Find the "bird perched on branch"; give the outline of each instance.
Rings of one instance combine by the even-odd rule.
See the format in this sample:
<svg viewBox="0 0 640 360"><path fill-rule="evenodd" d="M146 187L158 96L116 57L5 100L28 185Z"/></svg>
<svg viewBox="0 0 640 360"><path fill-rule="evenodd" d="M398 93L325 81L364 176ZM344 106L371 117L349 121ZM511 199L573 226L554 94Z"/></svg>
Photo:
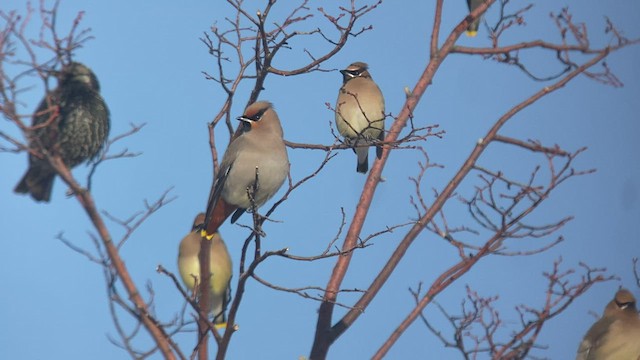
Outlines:
<svg viewBox="0 0 640 360"><path fill-rule="evenodd" d="M29 169L13 191L17 193L29 193L35 201L49 202L56 173L45 156L58 154L67 167L72 168L83 162L94 158L99 152L107 139L110 127L109 110L99 92L100 86L94 73L82 63L72 62L55 73L58 80L57 87L46 95L38 107L32 120L32 129L29 134L29 146L32 151L29 155Z"/></svg>
<svg viewBox="0 0 640 360"><path fill-rule="evenodd" d="M232 262L225 244L217 231L211 238L210 259L210 308L208 312L212 312L214 317L214 323L221 325L226 323L225 311L230 298L230 282L232 275ZM204 224L205 215L201 213L196 216L190 233L182 239L179 246L178 267L182 280L185 285L189 290L194 291L199 281L201 273L199 256L199 252L201 247L201 231Z"/></svg>
<svg viewBox="0 0 640 360"><path fill-rule="evenodd" d="M636 300L632 293L626 289L621 289L615 294L614 298L605 308L603 316L596 322L592 326L586 334L578 349L576 360L636 360L640 359L640 318L636 306Z"/></svg>
<svg viewBox="0 0 640 360"><path fill-rule="evenodd" d="M467 36L471 37L475 37L477 34L479 27L481 19L481 17L479 17L473 21L468 27L466 33ZM483 0L467 0L467 4L469 9L469 12L472 12L477 8L483 3Z"/></svg>
<svg viewBox="0 0 640 360"><path fill-rule="evenodd" d="M271 198L283 184L289 173L289 161L283 138L283 131L278 116L271 103L264 101L259 101L248 106L243 115L237 118L241 123L223 156L218 173L215 178L207 207L205 224L206 236L211 236L217 231L219 227L233 212L230 222L234 223L245 211L253 206L258 208Z"/></svg>
<svg viewBox="0 0 640 360"><path fill-rule="evenodd" d="M354 147L353 149L357 156L357 172L365 174L368 170L368 159L369 147L360 145L368 145L373 138L381 142L384 140L384 133L385 107L383 95L379 88L373 80L368 70L368 64L361 62L354 62L345 69L340 71L343 76L343 84L339 91L335 112L335 120L338 131L344 138L347 144ZM382 145L378 144L376 150L376 154L379 159L382 154Z"/></svg>

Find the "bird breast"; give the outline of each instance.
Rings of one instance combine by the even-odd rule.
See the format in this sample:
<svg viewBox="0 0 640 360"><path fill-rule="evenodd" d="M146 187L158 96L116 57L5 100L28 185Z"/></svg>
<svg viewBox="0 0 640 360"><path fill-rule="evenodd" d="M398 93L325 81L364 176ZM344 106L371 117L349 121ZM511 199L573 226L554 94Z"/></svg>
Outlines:
<svg viewBox="0 0 640 360"><path fill-rule="evenodd" d="M224 187L222 193L222 197L229 203L245 209L251 208L251 203L247 194L247 189L254 186L257 170L258 176L258 188L256 194L254 194L255 204L258 207L262 205L274 195L282 185L287 176L289 164L287 154L284 145L280 140L281 146L268 148L254 147L245 147L243 151L239 152L230 170Z"/></svg>
<svg viewBox="0 0 640 360"><path fill-rule="evenodd" d="M383 96L379 88L371 79L360 78L356 78L349 81L340 89L338 99L336 105L336 123L338 130L342 136L349 138L355 138L362 136L369 138L377 138L379 134L384 128L384 113L385 109Z"/></svg>

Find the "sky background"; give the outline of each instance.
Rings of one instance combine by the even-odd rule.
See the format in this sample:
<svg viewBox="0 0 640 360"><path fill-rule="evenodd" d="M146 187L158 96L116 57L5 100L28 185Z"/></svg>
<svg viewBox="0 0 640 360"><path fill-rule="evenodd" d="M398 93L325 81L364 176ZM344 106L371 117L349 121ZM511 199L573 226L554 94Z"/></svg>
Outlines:
<svg viewBox="0 0 640 360"><path fill-rule="evenodd" d="M193 1L177 5L173 1L135 2L116 0L107 2L62 1L58 23L63 34L79 10L87 11L80 27L90 27L95 38L76 53L75 59L90 66L96 72L111 113L111 137L128 131L131 124L147 123L143 131L115 145L144 155L101 164L93 180L93 192L98 208L120 218L128 218L170 188L175 200L148 219L123 247L121 253L140 291L150 282L155 292L155 310L162 321L170 321L184 303L169 279L155 272L158 263L175 272L178 243L187 232L196 213L205 209L212 178L207 126L225 99L217 83L206 80L201 71L215 72L215 62L199 38L215 23L222 28L233 10L223 1ZM503 334L519 328L515 305L542 306L545 294L544 272L551 270L555 259L563 258L562 269L576 268L579 262L606 269L621 279L597 285L560 316L547 323L537 343L548 348L532 354L557 360L572 358L582 337L620 285L627 287L639 298L640 290L634 283L631 259L640 256L640 165L638 161L640 128L640 47L634 46L611 55L606 61L625 86L621 88L606 87L582 76L514 117L500 133L525 140L534 139L572 151L587 145L588 150L573 163L577 169L597 168L596 173L563 183L528 221L539 225L568 216L576 217L558 233L567 240L544 254L526 257L487 257L435 299L451 313L458 315L467 284L484 296L499 295L497 305L506 327ZM0 359L122 359L128 354L109 343L108 336L116 336L108 309L102 269L55 240L60 233L79 247L92 249L89 233L95 232L77 201L65 197L66 186L56 179L51 204L38 204L11 191L26 169L26 154L0 153L0 242ZM517 69L467 55L452 55L444 62L414 114L418 126L437 124L446 132L442 139L431 138L422 144L432 161L445 167L428 171L421 186L425 196L443 188L478 141L502 114L549 83L533 82ZM404 86L413 87L427 62L434 1L386 1L356 26L373 25L373 30L351 39L345 48L322 67L340 70L355 61L365 61L384 94L388 113L398 114L405 99ZM366 177L355 172L355 155L342 150L317 177L298 190L271 216L282 222L266 224L263 249L289 248L291 254L311 256L320 253L334 236L341 222L341 207L350 221ZM330 359L369 358L414 306L408 288L427 285L457 260L457 251L435 235L424 231L416 240L392 277L362 316L331 348ZM267 358L291 360L310 353L319 302L266 288L255 281L249 281L227 358L232 359ZM336 70L288 78L269 76L260 98L274 102L288 141L331 145L333 115L324 103L334 104L342 76ZM588 23L592 46L601 47L612 39L603 33L606 15L630 38L640 36L637 19L640 9L638 1L538 1L526 17L526 25L512 30L505 39L514 42L537 39L560 40L549 13L568 5L576 21ZM415 188L409 178L417 175L421 155L414 150L392 151L362 233L366 235L415 218L409 199ZM272 257L257 269L258 276L281 286L325 286L335 260L298 263ZM356 252L343 288L366 288L406 232L402 229L373 240L374 245ZM447 349L417 320L393 347L387 358L460 358L456 350ZM545 160L515 148L495 143L478 162L484 167L504 171L525 182L532 168ZM277 68L296 68L306 61L303 48L319 54L327 47L317 35L292 42L274 63ZM289 148L292 178L297 181L318 167L325 153ZM468 13L464 1L445 1L441 33L443 37ZM246 229L226 223L220 229L237 267ZM544 75L558 71L554 54L538 51L520 55ZM479 229L455 198L445 207L449 223ZM322 5L328 13L337 13L334 2L312 1L308 30L320 26L335 35L316 9ZM44 94L41 86L23 93L21 113L31 113ZM451 328L432 305L424 312L449 338ZM237 95L232 114L241 115L252 85L247 82ZM460 45L489 46L485 28L474 38L460 37ZM510 241L513 249L530 249L555 238ZM477 173L470 174L457 193L468 198L477 182ZM190 353L196 335L187 334L176 337L184 352ZM274 6L271 21L277 21L288 12L288 1ZM0 5L2 11L26 9L22 1L8 0ZM122 227L106 221L115 240L123 235ZM0 130L19 137L14 125L1 121ZM225 150L228 134L218 130L219 151ZM247 1L246 9L252 14L266 2ZM88 168L80 165L73 173L84 183ZM341 295L339 302L354 303L356 295ZM27 31L37 35L38 22L36 17ZM485 238L466 234L462 238L476 243ZM496 6L487 13L488 20L496 20ZM248 224L250 220L246 215L238 222ZM345 312L337 308L334 320ZM516 8L529 3L514 1ZM143 336L137 344L148 345Z"/></svg>

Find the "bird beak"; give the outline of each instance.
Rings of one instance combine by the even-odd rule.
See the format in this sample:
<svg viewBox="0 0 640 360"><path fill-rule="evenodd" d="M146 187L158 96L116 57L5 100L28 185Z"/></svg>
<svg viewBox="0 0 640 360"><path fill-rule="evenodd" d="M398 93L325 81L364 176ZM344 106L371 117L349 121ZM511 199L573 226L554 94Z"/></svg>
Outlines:
<svg viewBox="0 0 640 360"><path fill-rule="evenodd" d="M340 71L345 79L350 78L355 78L358 76L353 73L354 72L347 70L349 69L345 69Z"/></svg>
<svg viewBox="0 0 640 360"><path fill-rule="evenodd" d="M62 71L56 70L55 69L43 68L42 71L49 76L59 77L62 73Z"/></svg>

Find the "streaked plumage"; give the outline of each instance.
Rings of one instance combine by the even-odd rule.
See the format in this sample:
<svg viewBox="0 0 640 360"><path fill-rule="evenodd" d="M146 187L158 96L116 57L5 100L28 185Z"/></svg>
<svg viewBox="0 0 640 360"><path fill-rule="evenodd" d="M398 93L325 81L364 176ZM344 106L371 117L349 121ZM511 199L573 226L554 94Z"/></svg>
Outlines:
<svg viewBox="0 0 640 360"><path fill-rule="evenodd" d="M58 86L45 97L38 107L32 121L33 126L46 123L51 120L51 115L59 110L59 115L48 125L34 130L29 137L29 147L39 152L45 151L51 154L58 150L65 164L70 168L74 167L83 162L94 158L99 152L107 138L110 129L109 110L99 92L100 88L97 78L89 68L82 64L74 62L62 69L58 76ZM15 189L15 193L28 193L37 201L49 202L55 176L55 172L47 160L30 154L29 159L29 167L26 173Z"/></svg>

